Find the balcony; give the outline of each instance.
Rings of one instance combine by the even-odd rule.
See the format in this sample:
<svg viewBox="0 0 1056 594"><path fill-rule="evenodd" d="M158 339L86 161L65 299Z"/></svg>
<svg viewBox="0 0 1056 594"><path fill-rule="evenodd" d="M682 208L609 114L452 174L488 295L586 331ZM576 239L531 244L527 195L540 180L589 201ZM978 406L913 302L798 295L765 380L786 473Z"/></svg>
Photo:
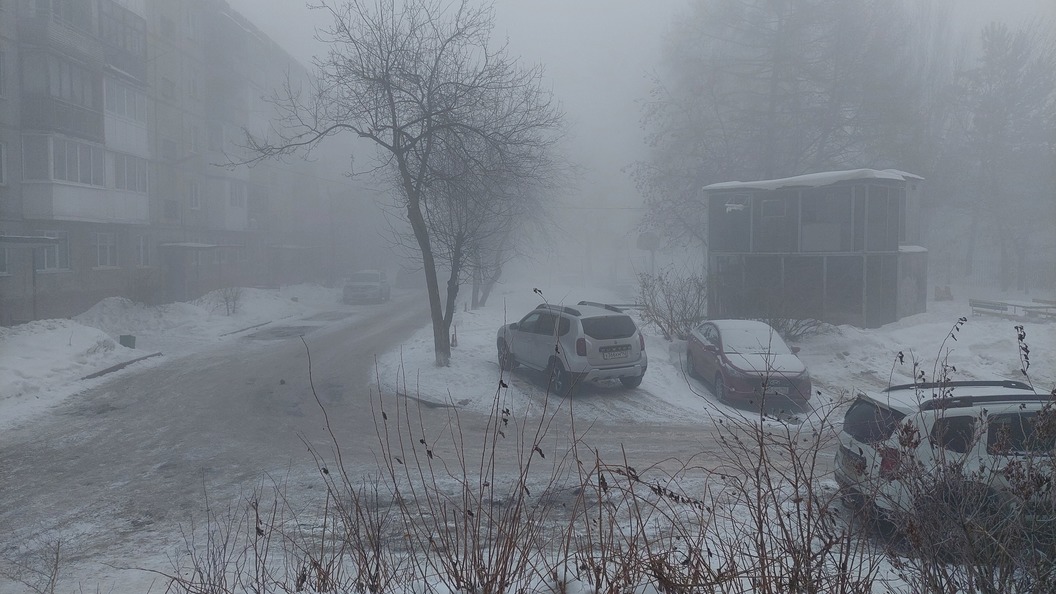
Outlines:
<svg viewBox="0 0 1056 594"><path fill-rule="evenodd" d="M24 182L22 186L23 196L23 216L27 219L128 224L147 224L149 220L149 200L147 194L72 184L48 182Z"/></svg>
<svg viewBox="0 0 1056 594"><path fill-rule="evenodd" d="M48 96L35 96L26 94L22 107L22 120L23 128L33 130L57 132L96 142L103 142L104 118L102 110L92 110L58 100Z"/></svg>

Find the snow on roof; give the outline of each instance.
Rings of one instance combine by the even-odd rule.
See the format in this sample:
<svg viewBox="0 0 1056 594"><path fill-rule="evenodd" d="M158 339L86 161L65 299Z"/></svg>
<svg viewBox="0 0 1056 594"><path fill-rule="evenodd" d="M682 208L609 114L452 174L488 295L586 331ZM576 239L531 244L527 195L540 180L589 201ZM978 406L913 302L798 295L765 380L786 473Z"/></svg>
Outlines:
<svg viewBox="0 0 1056 594"><path fill-rule="evenodd" d="M210 244L191 242L174 242L170 243L165 243L159 244L159 247L179 248L196 249L210 249L220 247L220 246L214 244Z"/></svg>
<svg viewBox="0 0 1056 594"><path fill-rule="evenodd" d="M702 189L711 191L718 190L745 190L749 189L766 190L774 190L790 187L818 187L844 181L863 179L884 179L904 181L909 180L923 180L923 178L914 174L892 169L880 170L864 169L822 172L778 179L743 182L738 181L717 183L706 186Z"/></svg>

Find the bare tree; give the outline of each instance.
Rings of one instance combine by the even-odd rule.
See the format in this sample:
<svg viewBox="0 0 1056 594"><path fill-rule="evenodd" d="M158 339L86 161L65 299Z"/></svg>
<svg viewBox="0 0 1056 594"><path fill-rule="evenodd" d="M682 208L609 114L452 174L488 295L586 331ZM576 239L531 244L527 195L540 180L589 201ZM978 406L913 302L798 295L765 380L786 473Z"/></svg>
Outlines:
<svg viewBox="0 0 1056 594"><path fill-rule="evenodd" d="M635 178L650 204L646 224L677 238L704 245L700 188L712 182L785 177L838 167L861 167L863 158L875 159L877 135L888 130L877 121L889 116L891 103L906 103L907 76L901 48L912 29L901 4L871 0L806 0L798 2L759 0L719 0L693 3L672 29L661 69L643 113L643 124L652 152L650 160L636 165Z"/></svg>
<svg viewBox="0 0 1056 594"><path fill-rule="evenodd" d="M281 115L273 139L246 134L253 161L309 150L328 137L347 131L374 146L378 160L373 171L385 174L392 185L420 252L427 285L437 366L450 364L450 323L457 283L448 282L447 312L440 291L432 225L438 218L428 216L431 200L448 192L442 186L463 175L484 175L497 170L515 176L530 176L539 158L554 144L562 115L542 85L542 68L521 66L504 45L492 47L493 12L491 4L475 5L468 0L344 0L340 3L323 0L310 7L330 13L333 24L317 33L320 40L330 45L328 56L315 60L317 82L307 98L289 84L277 102ZM452 171L449 164L457 162L464 171Z"/></svg>

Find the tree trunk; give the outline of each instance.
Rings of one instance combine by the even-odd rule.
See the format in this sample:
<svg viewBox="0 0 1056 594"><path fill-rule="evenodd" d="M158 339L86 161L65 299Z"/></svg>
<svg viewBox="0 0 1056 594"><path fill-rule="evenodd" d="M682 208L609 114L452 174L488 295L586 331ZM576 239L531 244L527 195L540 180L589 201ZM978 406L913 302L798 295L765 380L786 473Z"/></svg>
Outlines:
<svg viewBox="0 0 1056 594"><path fill-rule="evenodd" d="M450 366L450 339L445 322L438 285L438 280L435 261L431 246L427 224L421 211L419 199L411 186L404 187L408 197L407 215L421 252L426 281L434 340L435 364L439 367Z"/></svg>
<svg viewBox="0 0 1056 594"><path fill-rule="evenodd" d="M500 246L495 250L493 266L491 267L492 273L486 277L482 279L482 291L479 303L479 307L483 308L486 304L488 298L491 292L496 285L502 273L502 264L504 256L504 249Z"/></svg>
<svg viewBox="0 0 1056 594"><path fill-rule="evenodd" d="M460 288L459 281L459 276L461 272L463 239L460 238L455 241L452 252L450 273L447 284L446 312L443 319L443 330L446 336L450 337L451 325L452 325L457 296ZM450 357L450 340L448 343L448 364Z"/></svg>
<svg viewBox="0 0 1056 594"><path fill-rule="evenodd" d="M481 282L482 272L481 263L481 259L478 248L477 252L473 256L473 276L471 302L471 309L475 310L482 306L480 302Z"/></svg>

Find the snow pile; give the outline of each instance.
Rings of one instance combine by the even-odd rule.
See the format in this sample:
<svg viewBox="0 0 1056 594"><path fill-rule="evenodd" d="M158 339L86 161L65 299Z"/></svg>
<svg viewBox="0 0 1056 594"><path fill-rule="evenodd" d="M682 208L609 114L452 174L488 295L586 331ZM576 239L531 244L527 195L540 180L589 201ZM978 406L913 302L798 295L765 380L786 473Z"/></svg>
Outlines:
<svg viewBox="0 0 1056 594"><path fill-rule="evenodd" d="M41 411L104 380L82 380L86 375L157 352L165 354L135 365L152 365L164 359L182 355L228 340L232 333L253 326L296 316L306 316L338 306L341 291L307 283L270 290L246 288L241 290L235 314L228 316L219 292L214 292L192 302L149 306L119 297L106 298L71 320L60 319L40 320L8 328L0 327L0 429L25 421ZM135 350L119 345L120 335L136 336Z"/></svg>

